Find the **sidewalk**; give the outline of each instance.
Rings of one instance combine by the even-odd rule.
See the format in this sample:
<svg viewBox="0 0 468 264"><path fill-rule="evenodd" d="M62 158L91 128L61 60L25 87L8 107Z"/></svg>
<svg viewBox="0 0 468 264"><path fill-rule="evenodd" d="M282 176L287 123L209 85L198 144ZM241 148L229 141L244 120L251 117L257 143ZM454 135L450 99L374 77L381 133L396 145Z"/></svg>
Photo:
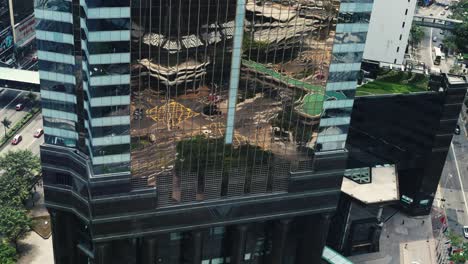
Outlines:
<svg viewBox="0 0 468 264"><path fill-rule="evenodd" d="M431 216L415 217L409 217L398 212L384 224L380 240L380 252L358 255L349 257L349 259L355 263L364 264L436 264L436 255L435 242L433 238L431 220Z"/></svg>
<svg viewBox="0 0 468 264"><path fill-rule="evenodd" d="M41 264L54 263L53 253L52 238L44 239L40 236L34 231L30 231L26 236L26 237L19 242L19 253L20 257L17 263L20 264ZM43 216L50 215L44 205L44 196L42 184L38 184L36 187L36 192L33 199L34 201L34 207L32 201L28 201L27 207L31 207L30 213L33 218Z"/></svg>

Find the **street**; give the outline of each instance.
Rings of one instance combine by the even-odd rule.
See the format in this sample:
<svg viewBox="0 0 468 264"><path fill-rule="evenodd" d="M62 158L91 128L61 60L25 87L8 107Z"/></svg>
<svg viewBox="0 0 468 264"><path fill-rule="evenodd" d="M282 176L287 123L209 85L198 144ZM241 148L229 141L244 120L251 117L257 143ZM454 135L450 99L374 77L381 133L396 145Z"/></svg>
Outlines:
<svg viewBox="0 0 468 264"><path fill-rule="evenodd" d="M13 145L9 143L4 146L0 151L0 155L4 154L11 150L11 151L28 149L32 151L34 155L39 155L39 149L40 145L44 142L44 134L39 138L32 137L34 133L38 128L42 128L42 115L38 114L29 124L22 128L18 134L22 135L23 139L18 145Z"/></svg>
<svg viewBox="0 0 468 264"><path fill-rule="evenodd" d="M452 147L447 155L446 164L440 180L440 190L442 199L439 203L444 205L448 220L449 228L461 236L463 236L462 226L468 225L468 206L467 202L468 190L468 141L463 131L461 135L454 135L452 142Z"/></svg>
<svg viewBox="0 0 468 264"><path fill-rule="evenodd" d="M417 61L424 62L427 67L432 68L439 68L443 72L448 73L454 63L454 58L448 56L442 60L440 65L434 65L432 56L433 52L433 47L439 47L446 35L451 33L445 32L441 35L442 29L422 27L424 31L424 38L419 44L417 49L416 54L413 54ZM432 4L430 7L420 7L416 9L416 15L430 16L435 18L440 17L444 17L446 18L449 12L444 9L444 7ZM436 37L436 41L432 41L434 37Z"/></svg>
<svg viewBox="0 0 468 264"><path fill-rule="evenodd" d="M14 90L7 89L3 89L3 90L0 94L0 120L3 120L5 117L12 122L10 128L14 126L14 124L20 120L26 115L29 108L27 107L20 111L16 111L15 108L16 104L21 103L26 103L26 99L22 98L28 93ZM2 124L0 124L0 132L3 137L5 129Z"/></svg>

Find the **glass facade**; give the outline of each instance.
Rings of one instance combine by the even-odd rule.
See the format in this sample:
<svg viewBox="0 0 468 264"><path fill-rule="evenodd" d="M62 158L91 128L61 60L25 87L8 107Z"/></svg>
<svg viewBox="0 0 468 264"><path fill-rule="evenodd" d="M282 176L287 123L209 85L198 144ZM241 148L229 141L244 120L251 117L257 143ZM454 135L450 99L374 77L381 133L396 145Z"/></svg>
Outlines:
<svg viewBox="0 0 468 264"><path fill-rule="evenodd" d="M344 149L371 8L373 1L341 1L333 0L300 2L296 1L271 1L233 0L222 1L200 0L180 1L168 0L104 1L36 1L37 30L46 138L47 143L76 148L91 158L93 178L129 172L141 187L158 188L160 205L268 192L287 192L290 172L312 171L314 156L319 152Z"/></svg>
<svg viewBox="0 0 468 264"><path fill-rule="evenodd" d="M264 1L240 0L218 1L199 0L193 1L173 1L169 0L147 1L132 1L131 94L131 175L163 191L161 200L178 202L266 192L287 191L287 182L290 172L311 170L313 157L319 151L344 150L356 84L365 43L372 1L345 1L340 5L340 1L310 1L299 5L298 1Z"/></svg>
<svg viewBox="0 0 468 264"><path fill-rule="evenodd" d="M355 90L361 66L361 62L364 50L370 16L372 9L372 0L342 0L341 3L331 61L330 72L326 89L326 93L327 99L324 103L322 117L320 123L317 143L319 151L329 151L344 150L347 137L355 92Z"/></svg>

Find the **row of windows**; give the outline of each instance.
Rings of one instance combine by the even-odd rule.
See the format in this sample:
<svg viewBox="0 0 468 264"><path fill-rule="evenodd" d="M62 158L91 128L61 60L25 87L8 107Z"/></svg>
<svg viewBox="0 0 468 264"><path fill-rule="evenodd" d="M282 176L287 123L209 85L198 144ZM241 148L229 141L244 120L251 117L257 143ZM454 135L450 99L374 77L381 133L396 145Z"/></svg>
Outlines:
<svg viewBox="0 0 468 264"><path fill-rule="evenodd" d="M130 125L116 125L114 126L93 127L91 130L92 137L95 138L111 136L129 135L130 127Z"/></svg>
<svg viewBox="0 0 468 264"><path fill-rule="evenodd" d="M50 52L59 52L62 54L73 55L74 48L72 44L60 43L51 41L43 40L36 40L36 45L37 43L38 50Z"/></svg>
<svg viewBox="0 0 468 264"><path fill-rule="evenodd" d="M67 74L70 75L74 75L74 65L62 63L54 62L49 61L41 59L38 63L38 67L42 70L57 73Z"/></svg>
<svg viewBox="0 0 468 264"><path fill-rule="evenodd" d="M46 127L57 128L66 130L75 131L76 129L76 123L73 121L65 119L55 118L44 116L43 121L44 126Z"/></svg>
<svg viewBox="0 0 468 264"><path fill-rule="evenodd" d="M95 97L119 96L124 95L129 95L130 93L130 85L126 84L122 85L111 85L95 87L90 87L89 90L90 95L94 98Z"/></svg>
<svg viewBox="0 0 468 264"><path fill-rule="evenodd" d="M36 27L37 30L40 30L54 32L69 34L73 34L73 25L69 23L56 21L39 19L38 18L39 22Z"/></svg>
<svg viewBox="0 0 468 264"><path fill-rule="evenodd" d="M328 81L332 82L351 81L356 81L359 73L359 71L350 71L348 72L330 72Z"/></svg>
<svg viewBox="0 0 468 264"><path fill-rule="evenodd" d="M47 99L44 98L40 101L42 101L42 107L45 108L50 109L67 112L75 113L76 111L76 104L68 102L55 100Z"/></svg>
<svg viewBox="0 0 468 264"><path fill-rule="evenodd" d="M370 13L361 13L348 12L344 13L340 13L338 19L338 23L342 24L343 23L369 23L371 15Z"/></svg>
<svg viewBox="0 0 468 264"><path fill-rule="evenodd" d="M91 42L87 43L87 47L90 54L97 54L116 53L126 53L130 52L130 45L128 41L115 41L113 42Z"/></svg>
<svg viewBox="0 0 468 264"><path fill-rule="evenodd" d="M106 0L87 0L85 1L88 8L101 7L126 7L130 6L130 0L114 0L110 1Z"/></svg>
<svg viewBox="0 0 468 264"><path fill-rule="evenodd" d="M51 1L35 1L35 8L38 9L48 10L52 11L67 12L71 12L71 8L72 4L70 0L53 0Z"/></svg>
<svg viewBox="0 0 468 264"><path fill-rule="evenodd" d="M126 18L114 18L110 19L90 19L86 20L87 25L86 25L89 31L102 31L123 30L130 30L131 28L130 19Z"/></svg>
<svg viewBox="0 0 468 264"><path fill-rule="evenodd" d="M113 105L113 106L93 107L91 109L91 114L92 118L96 118L114 116L118 116L129 115L129 105Z"/></svg>
<svg viewBox="0 0 468 264"><path fill-rule="evenodd" d="M90 76L100 76L119 75L130 74L130 67L129 63L121 63L117 64L97 64L90 66L89 73Z"/></svg>
<svg viewBox="0 0 468 264"><path fill-rule="evenodd" d="M98 156L104 156L121 154L126 153L130 153L130 148L129 144L119 144L119 145L99 146L94 146L93 149L93 156L97 157Z"/></svg>
<svg viewBox="0 0 468 264"><path fill-rule="evenodd" d="M58 82L41 79L40 83L41 89L42 90L53 91L58 92L62 92L71 94L75 94L75 85L71 84Z"/></svg>
<svg viewBox="0 0 468 264"><path fill-rule="evenodd" d="M364 52L348 52L346 53L333 53L332 56L332 64L335 63L351 63L355 62L359 63L362 61L363 53Z"/></svg>

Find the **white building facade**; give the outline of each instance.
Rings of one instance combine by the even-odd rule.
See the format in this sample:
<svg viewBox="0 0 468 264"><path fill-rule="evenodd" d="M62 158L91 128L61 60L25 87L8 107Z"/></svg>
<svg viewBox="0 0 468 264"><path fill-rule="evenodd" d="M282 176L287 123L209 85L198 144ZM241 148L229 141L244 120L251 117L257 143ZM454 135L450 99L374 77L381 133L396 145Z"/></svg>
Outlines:
<svg viewBox="0 0 468 264"><path fill-rule="evenodd" d="M395 64L399 65L403 64L404 56L408 41L416 6L417 0L375 0L372 13L370 20L369 27L364 55L365 60L379 61L383 64Z"/></svg>

